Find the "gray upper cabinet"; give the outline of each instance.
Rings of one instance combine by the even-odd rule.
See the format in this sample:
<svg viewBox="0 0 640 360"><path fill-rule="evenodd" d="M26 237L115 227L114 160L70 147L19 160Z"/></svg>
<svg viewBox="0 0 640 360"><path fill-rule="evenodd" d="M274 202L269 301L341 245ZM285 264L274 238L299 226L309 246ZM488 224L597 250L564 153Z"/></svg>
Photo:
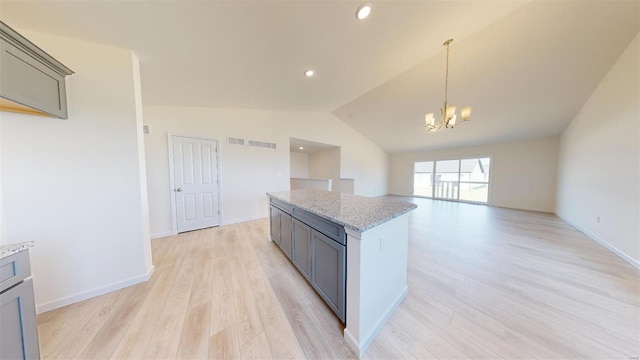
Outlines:
<svg viewBox="0 0 640 360"><path fill-rule="evenodd" d="M5 24L0 21L0 110L55 117L64 119L68 118L65 80L65 76L73 74L71 70Z"/></svg>

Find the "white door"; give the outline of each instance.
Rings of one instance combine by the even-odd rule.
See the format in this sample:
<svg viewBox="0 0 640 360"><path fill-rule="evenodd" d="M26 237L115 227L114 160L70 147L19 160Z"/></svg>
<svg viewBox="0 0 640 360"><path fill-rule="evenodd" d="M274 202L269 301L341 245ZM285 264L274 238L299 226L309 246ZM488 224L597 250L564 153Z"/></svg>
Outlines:
<svg viewBox="0 0 640 360"><path fill-rule="evenodd" d="M175 196L177 232L182 232L205 228L219 225L218 167L217 159L218 145L216 140L202 139L179 136L172 136L172 147L174 171L174 192Z"/></svg>

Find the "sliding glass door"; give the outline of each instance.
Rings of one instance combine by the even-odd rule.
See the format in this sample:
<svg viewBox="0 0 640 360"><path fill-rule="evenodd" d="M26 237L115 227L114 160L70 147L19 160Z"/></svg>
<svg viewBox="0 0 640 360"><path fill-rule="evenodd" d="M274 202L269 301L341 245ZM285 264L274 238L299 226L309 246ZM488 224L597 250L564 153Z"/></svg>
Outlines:
<svg viewBox="0 0 640 360"><path fill-rule="evenodd" d="M490 158L483 158L479 159L467 159L461 160L461 169L466 170L461 173L459 199L465 201L487 203L488 201L489 178Z"/></svg>
<svg viewBox="0 0 640 360"><path fill-rule="evenodd" d="M469 202L488 203L488 199L490 158L476 158L472 159L464 159L418 162L414 163L414 196L418 196L448 200L457 200Z"/></svg>
<svg viewBox="0 0 640 360"><path fill-rule="evenodd" d="M458 200L460 160L448 160L446 161L437 161L435 167L436 172L434 184L434 191L433 198L456 200Z"/></svg>
<svg viewBox="0 0 640 360"><path fill-rule="evenodd" d="M433 167L434 163L431 161L427 162L414 163L414 195L428 197L432 197L433 191Z"/></svg>

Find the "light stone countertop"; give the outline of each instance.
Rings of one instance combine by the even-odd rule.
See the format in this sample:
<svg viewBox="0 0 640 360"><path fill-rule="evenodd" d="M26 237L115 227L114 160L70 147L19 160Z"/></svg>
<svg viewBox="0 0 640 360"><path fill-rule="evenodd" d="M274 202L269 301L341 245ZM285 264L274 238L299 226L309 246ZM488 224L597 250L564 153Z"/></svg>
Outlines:
<svg viewBox="0 0 640 360"><path fill-rule="evenodd" d="M33 241L28 241L30 242L25 242L13 244L4 245L0 245L0 259L4 259L5 258L33 247L34 243Z"/></svg>
<svg viewBox="0 0 640 360"><path fill-rule="evenodd" d="M383 198L373 198L349 194L319 190L293 190L291 191L266 193L267 195L312 213L360 233L364 232L415 209L417 205L411 203Z"/></svg>

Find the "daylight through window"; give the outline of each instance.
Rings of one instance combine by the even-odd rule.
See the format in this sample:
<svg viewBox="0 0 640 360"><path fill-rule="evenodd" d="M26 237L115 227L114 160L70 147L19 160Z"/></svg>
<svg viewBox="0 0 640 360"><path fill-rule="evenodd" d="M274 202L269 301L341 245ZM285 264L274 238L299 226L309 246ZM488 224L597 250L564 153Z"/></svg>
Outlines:
<svg viewBox="0 0 640 360"><path fill-rule="evenodd" d="M490 158L476 158L472 159L446 160L437 161L417 162L414 165L414 196L418 196L448 200L457 200L469 202L488 203Z"/></svg>

